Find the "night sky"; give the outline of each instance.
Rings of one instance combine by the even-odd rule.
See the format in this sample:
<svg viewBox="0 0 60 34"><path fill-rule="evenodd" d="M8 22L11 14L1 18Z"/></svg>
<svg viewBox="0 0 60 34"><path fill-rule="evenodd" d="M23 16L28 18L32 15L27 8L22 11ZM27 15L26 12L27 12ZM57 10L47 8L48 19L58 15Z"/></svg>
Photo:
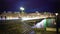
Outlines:
<svg viewBox="0 0 60 34"><path fill-rule="evenodd" d="M20 9L18 8L23 7L25 8L25 12L36 12L34 11L45 12L43 11L55 12L59 7L60 9L59 5L60 7L59 3L60 1L58 0L0 0L0 12L5 11L20 11Z"/></svg>

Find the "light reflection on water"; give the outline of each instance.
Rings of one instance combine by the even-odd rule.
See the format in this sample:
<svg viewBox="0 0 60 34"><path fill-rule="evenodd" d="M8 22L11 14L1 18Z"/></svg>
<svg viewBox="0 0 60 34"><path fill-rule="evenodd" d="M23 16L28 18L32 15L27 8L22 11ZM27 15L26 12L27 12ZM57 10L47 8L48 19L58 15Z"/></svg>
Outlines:
<svg viewBox="0 0 60 34"><path fill-rule="evenodd" d="M50 27L54 25L55 21L55 19L43 19L43 20L37 23L36 25L32 26L32 28L46 28L47 26L51 26Z"/></svg>
<svg viewBox="0 0 60 34"><path fill-rule="evenodd" d="M20 26L20 29L24 30L20 32L26 31L25 32L29 31L29 33L27 34L35 34L35 32L32 28L44 28L44 24L45 22L46 23L46 19L43 19L43 20L39 22L31 28L31 26L26 23L27 22L20 22L20 20L12 20L8 21L10 20L6 21L6 23L11 23L9 22L13 23L15 23L11 25L21 24L19 26L23 25L22 26L22 29ZM5 24L3 25L8 25L5 27L9 26L9 28L11 24L9 25ZM16 27L17 27L17 26L16 25ZM13 26L13 28L14 28L14 27ZM7 27L7 29L8 29L8 28ZM18 29L19 29L19 28L18 27ZM31 30L31 31L30 32L30 30ZM45 25L46 25L46 24L45 24Z"/></svg>

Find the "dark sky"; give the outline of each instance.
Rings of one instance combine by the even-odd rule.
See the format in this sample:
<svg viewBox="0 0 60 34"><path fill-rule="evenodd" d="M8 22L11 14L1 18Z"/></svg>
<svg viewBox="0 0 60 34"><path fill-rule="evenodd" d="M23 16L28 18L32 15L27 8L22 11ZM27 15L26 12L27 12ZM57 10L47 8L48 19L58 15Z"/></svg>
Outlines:
<svg viewBox="0 0 60 34"><path fill-rule="evenodd" d="M41 11L39 12L44 11L55 12L59 7L59 3L60 1L58 0L0 0L0 11L20 11L20 9L19 9L21 6L24 7L26 12L30 12Z"/></svg>

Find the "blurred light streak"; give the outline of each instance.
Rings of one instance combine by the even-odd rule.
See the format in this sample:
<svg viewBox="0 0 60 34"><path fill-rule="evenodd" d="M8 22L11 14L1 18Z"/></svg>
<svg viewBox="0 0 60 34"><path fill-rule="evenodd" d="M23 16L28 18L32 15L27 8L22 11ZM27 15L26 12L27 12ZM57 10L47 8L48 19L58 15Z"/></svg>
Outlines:
<svg viewBox="0 0 60 34"><path fill-rule="evenodd" d="M18 17L9 17L5 18L0 18L0 20L8 20L19 19Z"/></svg>
<svg viewBox="0 0 60 34"><path fill-rule="evenodd" d="M37 24L32 27L33 28L43 28L47 25L45 25L46 23L46 19L41 20L43 21L37 23Z"/></svg>
<svg viewBox="0 0 60 34"><path fill-rule="evenodd" d="M22 17L22 21L29 20L39 19L43 18L47 18L48 17L43 17L37 16L39 17L30 17L32 18L26 17Z"/></svg>

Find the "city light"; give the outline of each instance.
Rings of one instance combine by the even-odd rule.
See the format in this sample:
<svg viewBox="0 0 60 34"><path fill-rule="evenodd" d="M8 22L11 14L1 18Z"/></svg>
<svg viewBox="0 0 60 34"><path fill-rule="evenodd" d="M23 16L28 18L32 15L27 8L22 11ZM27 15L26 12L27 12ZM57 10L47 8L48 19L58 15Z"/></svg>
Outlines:
<svg viewBox="0 0 60 34"><path fill-rule="evenodd" d="M22 21L32 20L37 19L48 18L46 17L40 17L36 16L38 17L31 17L33 18L27 17L22 17Z"/></svg>
<svg viewBox="0 0 60 34"><path fill-rule="evenodd" d="M16 17L9 17L5 19L8 20L12 20L15 19L13 20L18 19L20 18Z"/></svg>
<svg viewBox="0 0 60 34"><path fill-rule="evenodd" d="M56 17L58 14L59 13L55 13Z"/></svg>
<svg viewBox="0 0 60 34"><path fill-rule="evenodd" d="M27 18L23 17L22 18L23 21L29 20L40 19L37 17L31 18Z"/></svg>
<svg viewBox="0 0 60 34"><path fill-rule="evenodd" d="M21 8L19 9L23 11L25 9L23 7L19 7Z"/></svg>

